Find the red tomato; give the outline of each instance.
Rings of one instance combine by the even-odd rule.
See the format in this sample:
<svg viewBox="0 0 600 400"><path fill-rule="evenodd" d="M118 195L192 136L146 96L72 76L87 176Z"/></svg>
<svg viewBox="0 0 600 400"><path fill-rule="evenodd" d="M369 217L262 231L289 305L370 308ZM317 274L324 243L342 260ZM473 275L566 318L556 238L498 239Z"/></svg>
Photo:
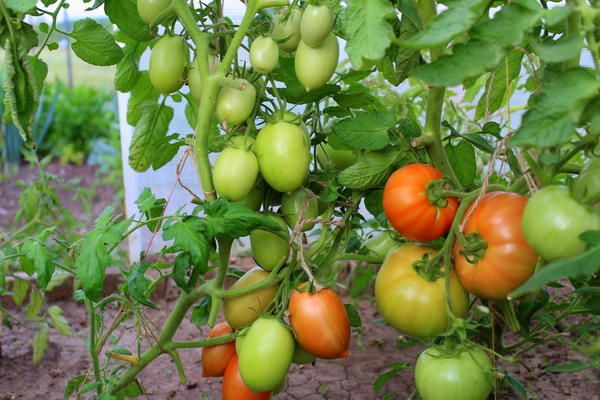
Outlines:
<svg viewBox="0 0 600 400"><path fill-rule="evenodd" d="M239 372L238 365L238 356L234 355L230 361L225 372L222 389L222 400L266 400L270 399L271 391L258 393L253 391L246 386Z"/></svg>
<svg viewBox="0 0 600 400"><path fill-rule="evenodd" d="M314 293L294 291L291 296L288 308L290 323L296 335L296 339L298 343L316 357L327 359L333 359L348 356L348 349L350 341L350 324L345 308L340 298L331 289L322 289Z"/></svg>
<svg viewBox="0 0 600 400"><path fill-rule="evenodd" d="M392 174L386 184L383 196L383 207L390 224L403 236L412 240L426 242L434 240L447 233L450 228L457 209L457 200L453 198L446 198L447 204L444 208L433 204L428 200L427 185L432 181L443 178L442 173L432 166L421 164L412 164L401 168Z"/></svg>
<svg viewBox="0 0 600 400"><path fill-rule="evenodd" d="M218 377L223 376L230 360L235 353L235 341L220 345L205 347L202 350L202 377ZM233 332L233 330L229 324L225 321L215 325L209 333L208 337L213 338L221 336L224 336Z"/></svg>
<svg viewBox="0 0 600 400"><path fill-rule="evenodd" d="M504 300L510 292L524 283L533 273L537 263L538 255L532 247L526 241L521 228L521 222L527 201L526 197L514 193L500 192L495 192L485 195L476 205L474 210L469 209L465 215L468 219L464 225L463 234L478 234L488 244L485 248L474 263L470 262L460 253L464 246L457 240L453 250L457 274L461 283L465 289L479 297L492 300Z"/></svg>

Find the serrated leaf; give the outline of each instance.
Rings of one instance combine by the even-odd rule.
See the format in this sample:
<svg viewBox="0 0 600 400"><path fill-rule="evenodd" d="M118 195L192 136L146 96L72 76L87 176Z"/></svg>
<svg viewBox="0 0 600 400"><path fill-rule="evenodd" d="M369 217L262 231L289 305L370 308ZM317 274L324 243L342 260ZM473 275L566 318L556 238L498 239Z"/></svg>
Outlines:
<svg viewBox="0 0 600 400"><path fill-rule="evenodd" d="M137 0L105 0L104 7L105 13L113 24L117 25L118 28L128 36L140 42L145 42L152 39L154 30L150 30L148 25L143 22L140 18L137 9Z"/></svg>
<svg viewBox="0 0 600 400"><path fill-rule="evenodd" d="M177 255L173 263L172 274L173 279L179 288L180 288L186 292L189 292L192 287L190 279L191 277L191 273L194 269L194 264L191 257L189 253L184 252ZM202 268L205 270L207 268Z"/></svg>
<svg viewBox="0 0 600 400"><path fill-rule="evenodd" d="M24 13L30 10L34 7L37 2L36 0L3 0L3 1L7 7L15 11L20 13Z"/></svg>
<svg viewBox="0 0 600 400"><path fill-rule="evenodd" d="M351 189L362 190L377 186L382 183L389 174L391 166L402 156L397 149L384 151L368 152L360 155L357 162L340 173L338 179L339 183Z"/></svg>
<svg viewBox="0 0 600 400"><path fill-rule="evenodd" d="M455 145L449 144L444 148L448 158L458 179L463 187L469 187L473 182L476 176L477 169L475 151L472 145L467 141L460 141Z"/></svg>
<svg viewBox="0 0 600 400"><path fill-rule="evenodd" d="M105 66L117 64L123 57L123 51L117 44L113 36L104 27L94 20L90 18L87 18L76 21L70 34L71 37L76 40L71 46L76 55L84 61L90 64L101 66Z"/></svg>
<svg viewBox="0 0 600 400"><path fill-rule="evenodd" d="M55 269L53 261L55 254L50 252L47 248L45 242L47 238L54 230L54 228L47 228L34 238L27 238L23 244L22 249L22 254L33 263L37 276L38 283L42 289L46 288L53 274Z"/></svg>
<svg viewBox="0 0 600 400"><path fill-rule="evenodd" d="M486 82L485 90L477 105L476 114L475 118L480 119L497 111L504 103L507 96L507 89L510 85L519 75L521 68L521 64L524 54L519 51L514 50L509 52L505 58L490 75Z"/></svg>
<svg viewBox="0 0 600 400"><path fill-rule="evenodd" d="M64 391L64 400L69 400L73 394L79 393L78 391L85 383L87 379L87 375L79 375L72 378L68 381Z"/></svg>
<svg viewBox="0 0 600 400"><path fill-rule="evenodd" d="M148 298L147 292L151 282L146 278L145 273L151 265L144 263L140 264L134 264L131 269L126 281L127 291L131 296L135 300L139 303L148 307L155 309L157 308Z"/></svg>
<svg viewBox="0 0 600 400"><path fill-rule="evenodd" d="M397 86L404 81L419 64L421 58L419 49L417 50L394 44L388 48L385 58L378 63L378 70L382 72L385 79L393 85ZM400 40L408 40L416 35L418 31L415 25L410 19L403 15L399 25L397 35Z"/></svg>
<svg viewBox="0 0 600 400"><path fill-rule="evenodd" d="M164 228L162 237L166 240L174 240L173 248L175 251L189 253L192 258L192 262L196 265L203 265L208 262L209 252L209 238L210 238L205 220L195 216L189 216L177 221Z"/></svg>
<svg viewBox="0 0 600 400"><path fill-rule="evenodd" d="M560 63L575 58L579 59L581 51L585 44L583 36L578 35L564 36L556 41L549 40L541 41L533 37L529 42L532 48L541 59L547 63Z"/></svg>
<svg viewBox="0 0 600 400"><path fill-rule="evenodd" d="M30 286L28 282L22 279L17 278L13 282L12 287L13 295L12 297L14 302L17 306L21 305L26 297L28 291Z"/></svg>
<svg viewBox="0 0 600 400"><path fill-rule="evenodd" d="M336 123L332 127L336 137L344 144L349 147L357 149L370 150L378 150L384 148L389 142L388 130L394 127L395 122L393 113L365 112L360 112L351 117L347 118Z"/></svg>
<svg viewBox="0 0 600 400"><path fill-rule="evenodd" d="M25 309L26 317L28 320L32 320L38 316L43 304L43 298L39 291L40 290L31 290L28 304Z"/></svg>
<svg viewBox="0 0 600 400"><path fill-rule="evenodd" d="M276 233L281 231L281 226L276 222L264 215L248 208L242 203L230 203L224 199L220 199L207 205L204 210L207 216L205 220L211 236L230 239L234 239L248 235L255 229L262 228Z"/></svg>
<svg viewBox="0 0 600 400"><path fill-rule="evenodd" d="M143 105L144 103L149 102L156 103L160 95L158 91L153 86L150 81L148 71L142 71L139 76L135 85L131 92L131 95L128 102L127 111L127 120L128 124L135 126L141 118Z"/></svg>
<svg viewBox="0 0 600 400"><path fill-rule="evenodd" d="M49 330L47 324L43 323L39 327L34 336L32 341L33 359L33 365L36 366L40 363L47 349L49 340Z"/></svg>
<svg viewBox="0 0 600 400"><path fill-rule="evenodd" d="M69 323L66 318L62 315L64 311L59 307L55 305L48 308L48 315L50 316L52 323L53 327L60 333L65 336L72 336L72 331L70 327Z"/></svg>
<svg viewBox="0 0 600 400"><path fill-rule="evenodd" d="M201 299L198 305L194 306L192 310L192 320L196 326L200 329L201 328L208 323L210 313L211 305L211 298L212 297L208 296Z"/></svg>
<svg viewBox="0 0 600 400"><path fill-rule="evenodd" d="M139 211L143 213L147 220L154 218L160 217L163 213L165 209L166 203L166 199L163 198L157 199L149 188L145 188L140 195L135 201L135 203L138 207ZM162 221L158 220L156 221L150 222L146 225L151 232L155 232L162 224Z"/></svg>

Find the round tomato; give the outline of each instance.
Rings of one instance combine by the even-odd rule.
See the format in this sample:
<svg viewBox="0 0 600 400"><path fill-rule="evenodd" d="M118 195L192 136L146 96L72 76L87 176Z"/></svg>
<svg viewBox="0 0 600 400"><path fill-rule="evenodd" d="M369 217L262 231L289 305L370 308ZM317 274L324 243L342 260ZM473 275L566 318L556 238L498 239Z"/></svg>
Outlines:
<svg viewBox="0 0 600 400"><path fill-rule="evenodd" d="M224 377L222 389L222 400L269 400L271 397L271 392L269 391L257 393L251 390L244 382L239 371L239 363L238 356L234 354L228 365Z"/></svg>
<svg viewBox="0 0 600 400"><path fill-rule="evenodd" d="M190 89L190 92L196 101L200 101L201 100L203 84L199 68L195 59L194 61L188 70L188 85ZM209 57L209 72L214 73L219 65L219 61L217 56L212 53Z"/></svg>
<svg viewBox="0 0 600 400"><path fill-rule="evenodd" d="M572 190L573 197L582 204L594 205L600 202L600 158L596 158L586 165L582 171L573 183Z"/></svg>
<svg viewBox="0 0 600 400"><path fill-rule="evenodd" d="M313 363L316 359L316 357L305 349L297 342L296 341L295 348L293 358L293 363L301 365L304 364L308 364Z"/></svg>
<svg viewBox="0 0 600 400"><path fill-rule="evenodd" d="M295 63L295 70L297 78L307 91L319 88L326 84L333 75L337 67L339 56L339 46L337 38L333 33L331 33L319 47L313 48L301 41L296 52Z"/></svg>
<svg viewBox="0 0 600 400"><path fill-rule="evenodd" d="M356 163L358 157L354 151L349 149L343 150L334 149L331 145L324 143L317 147L317 160L322 167L325 167L330 162L336 170L339 171L343 170Z"/></svg>
<svg viewBox="0 0 600 400"><path fill-rule="evenodd" d="M147 24L152 23L161 13L164 10L169 6L172 0L137 0L137 10L141 20Z"/></svg>
<svg viewBox="0 0 600 400"><path fill-rule="evenodd" d="M525 208L522 223L523 232L526 240L540 255L544 259L548 261L575 256L583 252L586 246L585 242L579 239L579 235L588 230L595 230L600 229L600 215L590 212L572 198L567 187L561 186L548 186L540 190L529 199Z"/></svg>
<svg viewBox="0 0 600 400"><path fill-rule="evenodd" d="M442 173L432 166L421 164L412 164L403 167L393 173L386 183L383 196L383 207L390 224L403 236L412 240L426 242L434 240L447 233L451 227L457 208L457 201L453 198L447 198L444 207L432 204L428 198L427 187L430 182L443 178Z"/></svg>
<svg viewBox="0 0 600 400"><path fill-rule="evenodd" d="M230 126L240 124L248 119L251 115L254 109L256 102L256 90L252 84L244 80L240 80L241 82L240 87L235 88L226 86L221 89L218 97L215 111L217 119L221 122Z"/></svg>
<svg viewBox="0 0 600 400"><path fill-rule="evenodd" d="M528 199L515 193L499 192L493 192L482 197L473 210L469 209L466 213L468 220L464 223L463 234L468 237L470 235L485 241L485 249L481 249L475 254L461 255L465 250L458 239L455 243L453 252L457 274L462 286L471 293L481 298L492 300L504 300L510 292L523 284L534 273L538 258L538 254L529 245L525 239L521 227L523 212Z"/></svg>
<svg viewBox="0 0 600 400"><path fill-rule="evenodd" d="M227 321L233 328L238 329L250 325L259 318L261 313L266 309L274 298L278 289L278 284L272 286L263 288L241 296L224 299L224 314ZM255 267L244 274L230 289L246 287L261 281L267 278L269 273L259 267Z"/></svg>
<svg viewBox="0 0 600 400"><path fill-rule="evenodd" d="M286 376L294 355L294 339L290 330L280 320L270 317L262 317L254 322L248 331L239 355L239 369L243 380L248 387L255 391L269 391L274 389Z"/></svg>
<svg viewBox="0 0 600 400"><path fill-rule="evenodd" d="M279 48L274 40L270 37L260 36L252 44L250 49L249 56L251 64L254 70L262 74L268 74L274 70L279 60Z"/></svg>
<svg viewBox="0 0 600 400"><path fill-rule="evenodd" d="M364 246L369 252L369 254L376 256L380 261L378 262L383 262L389 252L393 249L397 248L399 245L392 237L388 232L384 232L381 235L373 237L364 242Z"/></svg>
<svg viewBox="0 0 600 400"><path fill-rule="evenodd" d="M189 49L185 41L180 36L171 36L167 35L158 40L152 49L150 57L149 68L149 77L152 84L156 89L164 95L167 95L180 89L183 85L185 68L189 62Z"/></svg>
<svg viewBox="0 0 600 400"><path fill-rule="evenodd" d="M255 229L250 234L250 239L253 257L256 263L264 269L268 271L281 267L287 261L289 254L289 240L283 239L275 233L261 229ZM283 229L284 236L289 237L288 231L288 227L284 219L277 215L273 214L268 214L268 218L279 224Z"/></svg>
<svg viewBox="0 0 600 400"><path fill-rule="evenodd" d="M261 173L266 182L273 188L280 192L290 192L299 188L307 177L310 161L310 155L305 132L299 126L283 121L267 124L259 132L256 140L255 149Z"/></svg>
<svg viewBox="0 0 600 400"><path fill-rule="evenodd" d="M389 253L377 275L375 286L375 295L378 308L385 320L398 331L417 337L433 337L445 332L448 328L448 318L445 308L445 279L442 277L433 281L429 281L418 273L413 264L414 262L422 259L425 254L434 255L436 250L429 247L413 244L406 244ZM467 293L460 284L453 270L450 279L450 296L453 313L458 317L464 317L468 310L469 299Z"/></svg>
<svg viewBox="0 0 600 400"><path fill-rule="evenodd" d="M205 347L202 350L202 377L218 377L223 376L230 360L236 354L235 344L232 340L232 342L215 346ZM213 338L227 335L233 332L233 330L227 322L221 322L214 326L209 333L208 337Z"/></svg>
<svg viewBox="0 0 600 400"><path fill-rule="evenodd" d="M300 10L294 6L288 9L281 9L276 16L271 34L272 39L276 41L282 51L289 52L295 51L300 40L300 25L302 14Z"/></svg>
<svg viewBox="0 0 600 400"><path fill-rule="evenodd" d="M304 188L300 188L292 193L286 193L282 196L281 205L281 212L291 229L295 228L298 221L300 211L304 209L303 218L304 220L318 217L318 198L309 190ZM306 231L312 229L315 225L316 221L302 224L302 231Z"/></svg>
<svg viewBox="0 0 600 400"><path fill-rule="evenodd" d="M325 5L308 5L302 15L300 29L301 40L307 45L314 48L320 46L329 35L333 29L334 17L330 9Z"/></svg>
<svg viewBox="0 0 600 400"><path fill-rule="evenodd" d="M213 169L213 180L215 188L218 194L234 202L243 200L249 194L256 182L258 175L258 164L255 154L248 150L231 147L227 147L218 156Z"/></svg>
<svg viewBox="0 0 600 400"><path fill-rule="evenodd" d="M415 377L417 390L422 400L446 400L450 398L464 400L484 400L488 398L493 386L493 368L488 356L480 347L474 347L458 349L446 354L438 348L432 347L422 352L418 358L415 369Z"/></svg>
<svg viewBox="0 0 600 400"><path fill-rule="evenodd" d="M257 178L256 183L250 191L242 201L247 207L253 210L259 210L265 196L265 192L266 188L264 181L259 173Z"/></svg>

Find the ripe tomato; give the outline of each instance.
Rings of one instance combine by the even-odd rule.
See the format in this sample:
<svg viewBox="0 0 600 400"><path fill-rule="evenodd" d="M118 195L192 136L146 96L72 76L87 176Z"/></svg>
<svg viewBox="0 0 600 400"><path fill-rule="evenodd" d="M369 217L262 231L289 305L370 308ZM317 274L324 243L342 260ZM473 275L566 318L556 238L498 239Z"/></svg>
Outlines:
<svg viewBox="0 0 600 400"><path fill-rule="evenodd" d="M343 170L357 162L357 155L355 151L349 149L343 150L334 149L331 145L325 143L317 146L317 160L322 167L324 167L328 164L331 163L336 170L339 171Z"/></svg>
<svg viewBox="0 0 600 400"><path fill-rule="evenodd" d="M205 347L202 350L202 377L218 377L223 376L229 362L236 352L235 347L235 342L232 342L220 345ZM224 336L233 332L233 330L227 322L221 322L214 326L209 333L208 337L213 338L221 336Z"/></svg>
<svg viewBox="0 0 600 400"><path fill-rule="evenodd" d="M264 269L268 271L278 268L286 262L290 252L288 240L283 239L276 234L266 230L256 229L250 233L250 239L253 257L256 263ZM283 218L275 214L268 214L268 218L278 223L283 229L284 234L289 237L287 224Z"/></svg>
<svg viewBox="0 0 600 400"><path fill-rule="evenodd" d="M493 371L491 362L485 352L479 347L474 347L458 349L453 353L444 354L439 348L431 347L422 352L417 361L415 369L415 377L417 390L422 400L446 400L450 398L464 400L486 400L491 392L493 384Z"/></svg>
<svg viewBox="0 0 600 400"><path fill-rule="evenodd" d="M383 233L373 237L364 242L363 246L369 251L369 254L373 255L379 258L380 262L384 261L388 253L393 249L399 247L399 245L392 237L387 231Z"/></svg>
<svg viewBox="0 0 600 400"><path fill-rule="evenodd" d="M244 80L240 80L242 88L227 87L223 87L220 92L218 97L215 111L217 119L221 122L230 126L240 124L248 119L251 115L256 102L256 90L252 84Z"/></svg>
<svg viewBox="0 0 600 400"><path fill-rule="evenodd" d="M270 317L262 317L254 322L248 331L239 355L239 370L245 384L254 391L269 391L274 389L286 376L294 355L294 338L287 326L277 319Z"/></svg>
<svg viewBox="0 0 600 400"><path fill-rule="evenodd" d="M296 335L296 339L301 346L316 357L327 359L333 359L348 356L348 350L351 336L349 319L344 306L337 294L329 289L322 289L313 293L295 290L291 295L288 308L290 323Z"/></svg>
<svg viewBox="0 0 600 400"><path fill-rule="evenodd" d="M279 48L276 42L270 37L262 36L255 39L250 48L249 56L251 64L254 70L262 74L268 74L274 70L279 60Z"/></svg>
<svg viewBox="0 0 600 400"><path fill-rule="evenodd" d="M273 29L271 33L272 39L276 41L282 51L289 52L295 51L300 40L300 25L302 14L300 10L294 6L288 9L290 10L284 8L279 11L275 19Z"/></svg>
<svg viewBox="0 0 600 400"><path fill-rule="evenodd" d="M573 183L572 190L573 197L580 203L583 204L593 205L600 202L600 158L596 158L587 164Z"/></svg>
<svg viewBox="0 0 600 400"><path fill-rule="evenodd" d="M378 308L385 320L392 326L400 332L419 337L434 337L448 330L448 319L445 307L445 281L443 277L434 281L430 281L421 276L414 268L413 263L427 254L433 255L436 251L430 247L414 244L406 244L389 253L377 275L375 286L375 295ZM450 279L450 296L453 313L459 317L464 317L468 310L469 299L467 293L460 284L453 270Z"/></svg>
<svg viewBox="0 0 600 400"><path fill-rule="evenodd" d="M339 56L339 46L337 38L333 33L331 33L319 47L313 48L301 41L296 52L295 65L295 70L297 78L307 91L319 88L326 84L333 75L337 67Z"/></svg>
<svg viewBox="0 0 600 400"><path fill-rule="evenodd" d="M522 220L522 228L526 241L547 261L575 256L585 251L586 244L578 236L585 231L600 229L600 215L590 212L572 198L567 187L561 186L548 186L540 190L528 200Z"/></svg>
<svg viewBox="0 0 600 400"><path fill-rule="evenodd" d="M137 10L141 20L147 24L149 24L153 22L155 18L159 16L161 12L167 8L173 0L137 0Z"/></svg>
<svg viewBox="0 0 600 400"><path fill-rule="evenodd" d="M383 207L390 224L403 236L412 240L425 242L435 240L449 231L457 209L457 201L453 198L446 198L447 204L444 208L433 204L428 200L427 185L432 181L443 178L442 173L432 166L421 164L412 164L403 167L393 173L386 183L383 196Z"/></svg>
<svg viewBox="0 0 600 400"><path fill-rule="evenodd" d="M213 169L213 179L215 188L218 194L234 202L243 200L250 192L254 186L258 176L258 164L255 154L248 150L231 147L227 147L218 156Z"/></svg>
<svg viewBox="0 0 600 400"><path fill-rule="evenodd" d="M309 190L304 188L300 188L291 193L286 193L282 196L281 205L281 212L291 229L295 228L301 210L304 209L303 220L315 218L318 216L318 198ZM315 222L309 222L302 225L302 231L306 231L311 229L315 226Z"/></svg>
<svg viewBox="0 0 600 400"><path fill-rule="evenodd" d="M254 291L245 295L232 298L228 298L224 300L224 314L227 321L233 328L238 329L250 325L259 318L261 313L267 308L277 293L278 285L274 284L273 286ZM244 274L231 288L241 288L246 287L263 280L267 278L269 274L259 267L255 267Z"/></svg>
<svg viewBox="0 0 600 400"><path fill-rule="evenodd" d="M292 363L301 365L304 364L309 364L314 362L316 358L316 357L305 349L297 342L296 341L293 359Z"/></svg>
<svg viewBox="0 0 600 400"><path fill-rule="evenodd" d="M188 70L188 85L190 89L190 92L196 101L200 101L202 94L202 89L203 87L201 75L196 60L194 61ZM217 56L212 53L209 57L209 72L214 74L219 64L219 60Z"/></svg>
<svg viewBox="0 0 600 400"><path fill-rule="evenodd" d="M333 12L325 5L308 5L302 15L300 31L301 40L309 46L314 48L320 46L332 31L334 20Z"/></svg>
<svg viewBox="0 0 600 400"><path fill-rule="evenodd" d="M222 389L222 400L269 400L272 396L270 391L258 393L251 390L244 382L240 374L238 356L234 354L228 365L224 377Z"/></svg>
<svg viewBox="0 0 600 400"><path fill-rule="evenodd" d="M475 209L466 213L469 218L464 225L463 235L478 234L488 245L475 263L469 262L465 256L461 255L464 246L457 240L454 246L453 252L457 274L462 286L471 293L481 298L492 300L504 300L510 292L523 284L534 272L538 258L537 253L529 246L522 232L521 225L524 209L528 199L515 193L499 192L485 194L477 204Z"/></svg>
<svg viewBox="0 0 600 400"><path fill-rule="evenodd" d="M152 84L156 89L164 95L167 95L180 89L183 84L185 68L189 62L189 49L185 41L180 36L171 36L167 35L158 40L152 49L150 57L149 68L149 77Z"/></svg>
<svg viewBox="0 0 600 400"><path fill-rule="evenodd" d="M258 133L255 146L255 150L258 160L261 173L266 182L273 188L280 192L290 192L299 188L304 181L308 172L310 160L310 155L305 132L299 126L283 121L275 123L268 123Z"/></svg>

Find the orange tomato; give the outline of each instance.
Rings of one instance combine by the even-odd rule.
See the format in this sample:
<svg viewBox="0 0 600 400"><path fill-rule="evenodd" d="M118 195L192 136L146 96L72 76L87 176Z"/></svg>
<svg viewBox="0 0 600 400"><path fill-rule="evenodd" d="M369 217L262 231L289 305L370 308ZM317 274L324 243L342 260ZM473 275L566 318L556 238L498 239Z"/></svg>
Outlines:
<svg viewBox="0 0 600 400"><path fill-rule="evenodd" d="M230 360L235 353L235 341L224 344L206 347L202 348L202 377L218 377L223 376ZM221 322L214 326L209 333L208 337L213 338L227 335L233 332L233 330L227 322Z"/></svg>
<svg viewBox="0 0 600 400"><path fill-rule="evenodd" d="M222 389L222 400L268 400L271 396L271 391L257 393L248 388L244 382L239 372L238 363L238 356L234 355L230 361L225 372Z"/></svg>

